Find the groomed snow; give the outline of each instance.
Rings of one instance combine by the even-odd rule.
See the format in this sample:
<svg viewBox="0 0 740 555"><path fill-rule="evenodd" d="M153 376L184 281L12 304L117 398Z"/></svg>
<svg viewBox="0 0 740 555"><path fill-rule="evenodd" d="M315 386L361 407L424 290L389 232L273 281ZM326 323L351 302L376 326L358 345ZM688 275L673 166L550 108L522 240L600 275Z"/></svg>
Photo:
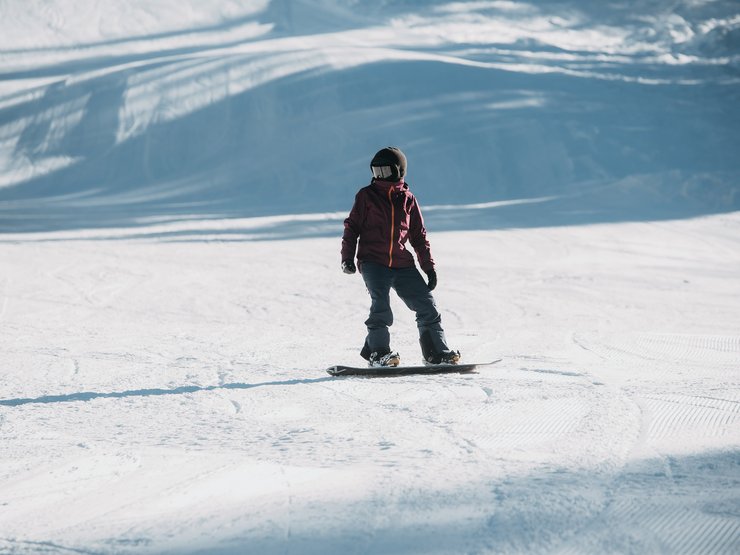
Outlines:
<svg viewBox="0 0 740 555"><path fill-rule="evenodd" d="M504 356L504 362L475 374L376 379L332 379L322 370L331 363L357 363L367 301L360 279L337 272L337 239L214 241L155 239L19 240L2 236L3 395L0 401L2 548L11 553L76 550L97 553L227 552L274 553L666 552L733 553L740 541L740 519L737 514L740 414L737 275L740 271L740 218L735 214L689 221L501 231L432 233L441 278L437 298L450 339L473 362ZM393 343L406 361L419 362L413 319L398 306Z"/></svg>
<svg viewBox="0 0 740 555"><path fill-rule="evenodd" d="M447 2L322 0L173 2L54 1L0 3L0 553L446 554L499 553L737 553L740 549L740 256L738 10L734 2ZM339 237L356 189L367 182L371 154L393 143L409 154L409 180L423 205L439 276L436 297L450 342L469 361L504 360L477 373L371 379L330 377L323 369L334 363L359 364L368 300L361 278L339 271ZM394 298L393 346L408 364L420 362L414 317Z"/></svg>

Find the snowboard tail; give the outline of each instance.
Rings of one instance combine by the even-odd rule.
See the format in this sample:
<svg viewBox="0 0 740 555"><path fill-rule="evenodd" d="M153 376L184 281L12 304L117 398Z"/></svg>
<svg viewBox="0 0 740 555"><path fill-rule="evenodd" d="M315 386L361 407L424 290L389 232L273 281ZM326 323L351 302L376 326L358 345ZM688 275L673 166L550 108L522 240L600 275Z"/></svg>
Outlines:
<svg viewBox="0 0 740 555"><path fill-rule="evenodd" d="M499 362L503 359L499 359L490 362L482 363L449 364L413 366L367 367L357 367L342 365L335 365L325 369L331 376L361 376L376 377L421 374L462 373L470 372L479 367L491 365Z"/></svg>

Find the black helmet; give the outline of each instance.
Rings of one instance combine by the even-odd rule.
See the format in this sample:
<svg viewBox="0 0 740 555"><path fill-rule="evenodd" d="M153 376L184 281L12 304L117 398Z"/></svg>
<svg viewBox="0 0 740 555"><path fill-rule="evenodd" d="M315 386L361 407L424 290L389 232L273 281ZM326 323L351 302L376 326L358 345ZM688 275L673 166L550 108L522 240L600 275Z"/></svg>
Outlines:
<svg viewBox="0 0 740 555"><path fill-rule="evenodd" d="M395 147L386 147L376 153L371 162L370 166L374 177L380 179L387 179L391 178L397 180L404 177L406 173L407 161L405 156L399 148Z"/></svg>

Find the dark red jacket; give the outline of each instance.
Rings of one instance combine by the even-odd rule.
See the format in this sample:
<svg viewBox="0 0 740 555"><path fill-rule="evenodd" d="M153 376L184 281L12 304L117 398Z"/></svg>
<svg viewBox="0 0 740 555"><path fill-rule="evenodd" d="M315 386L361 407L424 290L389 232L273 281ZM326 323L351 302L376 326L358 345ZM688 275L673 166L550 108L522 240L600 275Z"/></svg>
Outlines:
<svg viewBox="0 0 740 555"><path fill-rule="evenodd" d="M371 184L361 189L357 194L351 211L344 223L341 254L342 260L353 260L356 250L359 264L365 261L373 262L394 268L414 267L414 258L405 245L409 241L415 251L421 268L425 271L433 269L434 265L420 207L404 181L394 182L373 179Z"/></svg>

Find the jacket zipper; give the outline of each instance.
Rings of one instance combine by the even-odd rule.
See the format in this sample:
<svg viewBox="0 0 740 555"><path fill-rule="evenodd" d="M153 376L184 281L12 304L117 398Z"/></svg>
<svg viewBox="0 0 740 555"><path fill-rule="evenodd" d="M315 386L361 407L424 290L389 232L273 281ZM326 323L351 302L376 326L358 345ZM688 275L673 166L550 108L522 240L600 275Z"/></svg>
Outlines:
<svg viewBox="0 0 740 555"><path fill-rule="evenodd" d="M392 201L392 192L393 188L391 187L388 191L388 195L389 201L391 205L391 229L389 251L389 267L392 267L392 263L393 259L392 255L393 249L393 243L395 228L395 208Z"/></svg>

